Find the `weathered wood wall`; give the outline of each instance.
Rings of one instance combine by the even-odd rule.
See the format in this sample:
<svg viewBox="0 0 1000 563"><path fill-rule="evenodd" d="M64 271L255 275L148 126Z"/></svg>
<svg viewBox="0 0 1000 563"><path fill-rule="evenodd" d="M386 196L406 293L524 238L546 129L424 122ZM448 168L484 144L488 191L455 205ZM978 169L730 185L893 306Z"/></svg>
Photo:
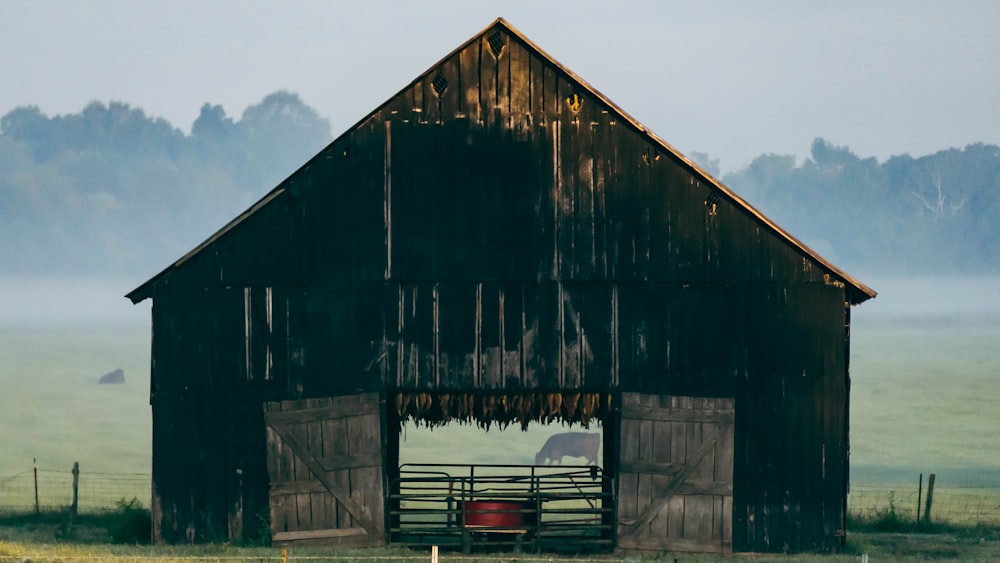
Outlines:
<svg viewBox="0 0 1000 563"><path fill-rule="evenodd" d="M454 52L331 144L248 213L152 283L147 291L154 297L154 478L159 509L158 537L169 542L247 534L247 520L266 503L260 402L394 389L534 390L616 390L736 399L734 549L774 550L835 547L845 508L847 443L846 292L842 279L790 240L501 23ZM206 488L210 473L221 488Z"/></svg>

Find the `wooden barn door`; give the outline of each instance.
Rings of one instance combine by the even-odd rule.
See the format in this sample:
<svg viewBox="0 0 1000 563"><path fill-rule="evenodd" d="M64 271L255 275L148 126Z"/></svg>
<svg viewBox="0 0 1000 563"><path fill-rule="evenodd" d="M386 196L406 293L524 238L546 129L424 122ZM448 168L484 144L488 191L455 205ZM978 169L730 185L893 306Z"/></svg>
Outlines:
<svg viewBox="0 0 1000 563"><path fill-rule="evenodd" d="M377 546L385 544L382 450L383 427L378 393L265 404L272 544L277 545L320 545Z"/></svg>
<svg viewBox="0 0 1000 563"><path fill-rule="evenodd" d="M619 475L618 546L625 549L728 553L732 551L732 519L734 426L734 404L732 399L697 398L624 393L622 399L622 418Z"/></svg>

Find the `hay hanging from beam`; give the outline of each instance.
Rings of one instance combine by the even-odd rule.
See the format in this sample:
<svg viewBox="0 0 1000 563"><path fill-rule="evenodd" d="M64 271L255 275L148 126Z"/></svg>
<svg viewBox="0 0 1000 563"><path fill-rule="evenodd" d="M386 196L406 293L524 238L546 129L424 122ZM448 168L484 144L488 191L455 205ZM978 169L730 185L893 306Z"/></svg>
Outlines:
<svg viewBox="0 0 1000 563"><path fill-rule="evenodd" d="M417 427L422 424L430 428L442 426L454 421L465 424L473 423L488 431L494 423L501 430L514 423L519 423L522 430L526 430L531 422L546 424L558 421L569 425L578 424L588 429L592 421L606 420L611 412L611 395L604 393L539 393L483 394L436 392L398 392L395 397L396 411L400 424L412 420Z"/></svg>

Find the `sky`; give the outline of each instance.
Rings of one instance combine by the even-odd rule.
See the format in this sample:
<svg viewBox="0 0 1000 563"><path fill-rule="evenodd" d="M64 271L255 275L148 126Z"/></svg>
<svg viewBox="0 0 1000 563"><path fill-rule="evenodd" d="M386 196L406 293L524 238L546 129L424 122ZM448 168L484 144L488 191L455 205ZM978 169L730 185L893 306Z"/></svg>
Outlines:
<svg viewBox="0 0 1000 563"><path fill-rule="evenodd" d="M238 118L246 107L279 89L294 92L331 122L336 137L448 53L500 16L683 153L702 152L720 160L723 172L739 169L763 153L793 154L803 159L816 136L880 161L897 154L923 155L975 142L1000 143L1000 72L996 71L1000 45L1000 1L792 1L524 1L259 1L0 0L0 116L22 105L36 105L49 116L80 112L90 101L123 101L188 132L203 103L221 104L229 116Z"/></svg>

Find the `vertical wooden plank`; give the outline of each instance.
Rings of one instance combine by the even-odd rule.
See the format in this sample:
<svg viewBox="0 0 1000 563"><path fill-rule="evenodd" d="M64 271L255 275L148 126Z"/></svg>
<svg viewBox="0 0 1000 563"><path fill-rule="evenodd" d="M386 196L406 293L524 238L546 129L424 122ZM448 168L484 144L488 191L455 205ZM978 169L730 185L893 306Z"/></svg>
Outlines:
<svg viewBox="0 0 1000 563"><path fill-rule="evenodd" d="M477 284L467 284L443 283L437 285L439 303L437 317L439 335L438 352L439 386L446 389L457 389L477 381L479 375L478 339L482 320L479 301L481 297Z"/></svg>
<svg viewBox="0 0 1000 563"><path fill-rule="evenodd" d="M575 137L571 150L575 150L575 178L576 194L575 203L574 280L591 280L595 278L596 269L595 246L595 208L594 177L595 156L593 143L594 129L597 125L596 102L587 95L585 101L573 117Z"/></svg>
<svg viewBox="0 0 1000 563"><path fill-rule="evenodd" d="M476 41L471 43L459 53L460 75L459 87L462 92L461 101L461 111L467 116L470 123L479 123L481 119L481 84L479 78L479 73L482 45L483 41Z"/></svg>
<svg viewBox="0 0 1000 563"><path fill-rule="evenodd" d="M496 113L501 119L503 129L509 128L511 112L511 59L512 41L510 36L504 32L499 32L499 36L503 42L503 48L496 60L497 64L496 69Z"/></svg>
<svg viewBox="0 0 1000 563"><path fill-rule="evenodd" d="M685 538L684 530L684 526L686 515L686 501L688 497L684 495L674 495L668 501L664 510L667 514L667 537L673 539Z"/></svg>
<svg viewBox="0 0 1000 563"><path fill-rule="evenodd" d="M440 109L441 111L440 98L435 88L434 83L440 75L440 68L436 68L430 70L424 77L420 83L423 87L422 100L422 113L420 118L423 123L432 124L438 124L441 119Z"/></svg>
<svg viewBox="0 0 1000 563"><path fill-rule="evenodd" d="M423 80L419 80L411 87L407 93L407 97L410 105L407 109L410 113L409 119L411 119L415 122L423 121L422 113L424 109L424 100L426 76Z"/></svg>
<svg viewBox="0 0 1000 563"><path fill-rule="evenodd" d="M616 335L613 319L612 300L613 302L612 288L607 284L583 284L579 288L580 294L579 316L580 320L581 387L600 389L613 388L614 354L614 339Z"/></svg>
<svg viewBox="0 0 1000 563"><path fill-rule="evenodd" d="M437 384L435 365L435 344L434 313L435 301L433 284L425 284L404 285L403 290L401 334L400 343L403 348L401 363L403 374L401 378L409 386L416 388L432 386Z"/></svg>
<svg viewBox="0 0 1000 563"><path fill-rule="evenodd" d="M325 498L331 495L317 492L309 493L309 529L313 530L329 528L324 510ZM302 425L306 435L305 444L308 452L317 457L322 458L324 446L322 422L309 422ZM321 406L325 401L321 399L311 399L309 405L314 408ZM318 479L316 475L310 474L309 481L314 482Z"/></svg>
<svg viewBox="0 0 1000 563"><path fill-rule="evenodd" d="M560 304L561 344L562 352L559 389L579 389L582 383L581 362L582 335L580 326L582 310L579 285L573 284L566 284L560 283Z"/></svg>
<svg viewBox="0 0 1000 563"><path fill-rule="evenodd" d="M522 325L523 317L523 303L522 284L508 283L499 287L500 311L500 327L503 352L502 362L503 379L501 383L501 387L519 388L523 374L523 329Z"/></svg>
<svg viewBox="0 0 1000 563"><path fill-rule="evenodd" d="M558 279L567 280L575 280L574 271L578 268L575 245L576 241L576 211L579 188L577 184L579 161L577 150L577 138L579 126L567 109L558 128L559 133L557 150L558 158L555 164L557 219L557 251L559 259Z"/></svg>
<svg viewBox="0 0 1000 563"><path fill-rule="evenodd" d="M673 198L674 194L686 186L680 185L675 169L676 165L671 157L666 156L649 148L651 157L646 169L646 177L648 181L646 200L649 212L648 248L649 262L647 269L649 280L674 282L679 281L676 275L677 260L674 254L675 244L672 217L675 212L688 213L692 211L675 209ZM661 160L655 160L658 155Z"/></svg>
<svg viewBox="0 0 1000 563"><path fill-rule="evenodd" d="M529 54L528 62L530 78L530 85L529 105L535 126L544 126L548 121L548 117L546 109L545 63L532 50Z"/></svg>
<svg viewBox="0 0 1000 563"><path fill-rule="evenodd" d="M295 501L294 530L307 530L311 529L311 516L310 495L307 493L299 493L294 496ZM292 456L294 476L294 481L301 483L311 481L313 477L307 466L303 461L293 454ZM300 442L306 442L307 438L302 424L293 424L289 426L290 430Z"/></svg>
<svg viewBox="0 0 1000 563"><path fill-rule="evenodd" d="M614 180L613 191L608 190L608 196L614 198L607 204L614 223L614 254L618 257L613 266L615 278L623 281L637 279L637 243L642 215L640 210L645 196L645 191L638 178L639 167L644 165L642 152L644 147L630 129L620 123L615 128L615 147L618 153L612 172Z"/></svg>
<svg viewBox="0 0 1000 563"><path fill-rule="evenodd" d="M682 537L693 539L710 539L712 530L712 513L714 504L711 496L707 495L684 495L685 513Z"/></svg>
<svg viewBox="0 0 1000 563"><path fill-rule="evenodd" d="M462 89L462 78L460 73L461 65L461 54L457 54L442 61L437 70L437 74L446 80L447 84L441 94L436 94L439 109L437 113L438 122L447 119L451 119L460 115L464 115L464 93Z"/></svg>
<svg viewBox="0 0 1000 563"><path fill-rule="evenodd" d="M592 178L591 183L593 194L593 214L594 278L606 280L610 278L609 259L612 239L609 230L609 215L607 207L607 192L614 150L610 142L612 131L611 119L608 109L602 106L595 109L596 114L595 124L592 128Z"/></svg>
<svg viewBox="0 0 1000 563"><path fill-rule="evenodd" d="M508 37L508 43L507 47L508 55L510 84L509 93L510 106L509 110L513 125L515 129L522 129L530 126L531 122L528 118L531 112L531 95L532 81L530 56L526 48L520 41L513 37Z"/></svg>
<svg viewBox="0 0 1000 563"><path fill-rule="evenodd" d="M638 517L640 506L638 494L638 474L633 471L624 471L620 477L618 514L620 520L628 522L633 521ZM621 423L621 440L619 454L620 462L625 468L629 464L639 460L640 450L640 421L629 417L623 417ZM637 405L639 401L637 393L622 393L622 405L624 409Z"/></svg>
<svg viewBox="0 0 1000 563"><path fill-rule="evenodd" d="M503 308L505 297L502 286L496 284L476 284L478 291L477 299L479 340L478 346L480 371L478 389L498 389L503 387L506 368L504 364L505 348L504 342L506 326Z"/></svg>
<svg viewBox="0 0 1000 563"><path fill-rule="evenodd" d="M479 75L480 90L479 103L482 110L481 121L487 124L492 124L498 115L498 75L499 67L498 60L491 49L488 39L495 32L489 32L480 40Z"/></svg>
<svg viewBox="0 0 1000 563"><path fill-rule="evenodd" d="M560 338L561 329L560 316L559 286L555 283L547 283L528 284L524 285L524 316L523 333L525 365L525 376L524 385L529 388L558 389L561 359L562 361Z"/></svg>
<svg viewBox="0 0 1000 563"><path fill-rule="evenodd" d="M328 419L323 422L324 426L325 450L330 456L339 457L349 455L351 450L348 438L346 419ZM340 503L336 501L335 505L336 515L336 528L342 528L352 527L353 523L349 513ZM349 490L350 482L348 470L340 470L333 472L332 481L342 490Z"/></svg>

